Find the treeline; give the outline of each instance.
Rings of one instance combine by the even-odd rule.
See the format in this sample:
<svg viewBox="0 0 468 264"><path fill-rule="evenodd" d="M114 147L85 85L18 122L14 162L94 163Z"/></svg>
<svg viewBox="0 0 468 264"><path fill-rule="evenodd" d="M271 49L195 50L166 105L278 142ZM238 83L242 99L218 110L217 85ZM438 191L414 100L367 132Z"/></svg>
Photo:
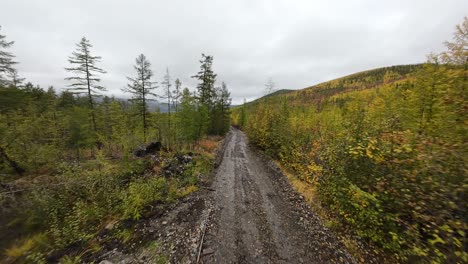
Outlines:
<svg viewBox="0 0 468 264"><path fill-rule="evenodd" d="M107 248L109 244L125 246L140 238L134 232L137 220L165 210L164 206L196 190L198 181L211 170L215 149L221 135L227 132L230 126L229 107L231 99L226 84L216 85L216 75L212 70L213 56L202 55L200 71L193 77L199 81L195 93L183 87L179 79L173 80L167 70L158 88L149 61L142 53L135 61L135 72L124 91L133 97L129 100L112 98L101 95L106 89L101 85L100 76L106 72L99 67L100 57L92 54L90 42L84 38L77 44L77 48L69 58L68 74L69 87L58 93L52 86L45 90L20 78L15 67L15 56L8 51L13 42L7 41L5 35L0 35L0 234L0 259L6 263L72 263L91 262L94 256ZM140 158L133 155L134 151L152 142L162 150ZM148 111L148 103L154 100L167 102L169 108L167 113Z"/></svg>
<svg viewBox="0 0 468 264"><path fill-rule="evenodd" d="M427 63L419 66L402 66L364 73L322 84L318 87L272 97L235 108L232 115L234 123L245 130L252 142L317 190L319 199L331 215L332 225L341 230L347 230L381 249L384 254L392 254L397 261L410 263L425 262L463 263L468 261L467 248L466 194L468 190L467 165L467 86L468 64L467 43L468 21L465 17L464 23L457 28L453 42L446 42L447 51L436 55L430 55Z"/></svg>
<svg viewBox="0 0 468 264"><path fill-rule="evenodd" d="M5 50L14 43L5 41L2 35L2 71L0 77L0 127L0 170L9 173L13 170L18 174L28 171L37 171L43 166L52 167L65 158L80 159L81 152L103 149L106 156L119 157L131 154L132 150L150 141L160 141L168 149L178 150L188 147L207 135L223 135L228 131L230 124L229 112L230 94L224 81L219 87L215 85L216 75L212 69L213 57L202 54L200 70L194 77L199 81L196 92L192 92L187 88L182 88L182 83L177 79L173 82L168 70L165 75L160 87L156 86L150 62L142 53L135 61L135 77L128 77L129 83L124 90L133 96L129 101L103 96L100 92L108 90L100 85L100 77L105 71L97 66L101 58L91 54L92 46L85 37L77 45L77 49L69 58L70 66L66 68L71 74L66 78L70 83L69 88L58 94L51 86L47 91L30 83L23 85L24 79L18 77L17 72L14 68L14 56ZM148 103L155 100L166 101L170 110L166 113L148 112Z"/></svg>

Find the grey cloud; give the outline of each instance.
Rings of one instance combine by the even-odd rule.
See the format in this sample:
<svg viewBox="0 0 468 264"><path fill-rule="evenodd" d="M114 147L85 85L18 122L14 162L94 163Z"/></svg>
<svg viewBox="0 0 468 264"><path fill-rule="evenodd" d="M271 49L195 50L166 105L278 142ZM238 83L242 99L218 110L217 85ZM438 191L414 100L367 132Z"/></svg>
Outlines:
<svg viewBox="0 0 468 264"><path fill-rule="evenodd" d="M218 82L225 81L230 89L235 103L241 103L245 97L250 100L264 94L264 84L270 76L280 89L298 89L358 71L390 65L423 62L426 54L443 50L442 42L450 39L455 25L461 22L468 9L468 2L463 0L374 1L370 0L340 1L299 1L271 0L211 1L207 0L191 1L176 0L170 1L120 1L6 0L1 5L0 14L3 33L16 44L12 49L20 62L18 66L20 73L30 81L45 87L52 85L60 89L68 85L63 79L67 74L63 69L67 64L67 58L82 35L88 37L94 46L94 53L102 57L102 65L108 72L102 79L110 94L121 96L120 88L126 86L126 76L133 75L134 58L143 52L152 62L157 82L161 81L166 67L170 69L173 79L180 78L184 85L193 89L197 83L189 77L198 71L201 52L214 55L214 69L218 74Z"/></svg>

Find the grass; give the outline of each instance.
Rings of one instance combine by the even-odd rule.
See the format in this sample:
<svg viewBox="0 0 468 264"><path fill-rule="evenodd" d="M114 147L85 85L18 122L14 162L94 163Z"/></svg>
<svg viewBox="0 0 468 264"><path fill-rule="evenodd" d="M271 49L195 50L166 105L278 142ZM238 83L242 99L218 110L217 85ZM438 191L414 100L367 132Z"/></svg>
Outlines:
<svg viewBox="0 0 468 264"><path fill-rule="evenodd" d="M149 243L149 244L145 249L146 251L150 253L150 255L148 259L146 259L147 263L162 264L168 263L169 259L166 254L162 251L162 247L160 242L158 241L153 241Z"/></svg>
<svg viewBox="0 0 468 264"><path fill-rule="evenodd" d="M175 158L175 153L161 153L162 162L156 162L148 158L121 160L88 160L73 164L64 163L59 165L55 175L30 176L36 180L23 182L22 188L32 189L28 195L15 197L17 203L22 209L14 219L12 214L7 222L11 224L13 220L18 219L14 227L23 230L24 235L10 238L1 255L7 258L7 262L41 262L52 254L61 263L76 263L84 256L88 257L101 250L108 239L102 241L95 238L101 233L111 231L109 237L123 244L130 243L136 235L133 227L140 218L150 217L153 210L162 204L169 204L198 190L198 182L211 172L215 153L221 137L207 137L199 142L194 149L193 162L186 165L185 170L180 175L164 176L162 167ZM159 252L152 263L165 263L168 258ZM128 226L123 223L133 223ZM76 258L77 252L81 252Z"/></svg>
<svg viewBox="0 0 468 264"><path fill-rule="evenodd" d="M219 142L221 139L221 137L217 136L212 136L203 139L199 141L198 145L202 152L213 154L216 149L218 146Z"/></svg>
<svg viewBox="0 0 468 264"><path fill-rule="evenodd" d="M20 241L13 245L5 251L5 255L13 259L16 259L28 254L30 252L37 248L47 246L48 240L47 235L44 233L39 233Z"/></svg>

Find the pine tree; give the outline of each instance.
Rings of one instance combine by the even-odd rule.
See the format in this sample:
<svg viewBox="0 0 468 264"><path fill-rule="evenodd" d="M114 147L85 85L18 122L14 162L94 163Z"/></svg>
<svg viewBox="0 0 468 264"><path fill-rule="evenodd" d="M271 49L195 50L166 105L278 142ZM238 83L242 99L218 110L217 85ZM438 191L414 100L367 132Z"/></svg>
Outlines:
<svg viewBox="0 0 468 264"><path fill-rule="evenodd" d="M11 47L14 43L14 41L6 41L6 36L0 34L0 85L6 85L9 83L6 75L10 75L14 69L13 67L17 62L14 61L15 56L10 52L6 50ZM1 31L1 27L0 25L0 29Z"/></svg>
<svg viewBox="0 0 468 264"><path fill-rule="evenodd" d="M210 109L212 107L215 94L214 84L215 84L217 75L212 71L213 56L202 54L202 60L200 60L201 65L200 70L197 75L191 77L198 79L199 83L197 86L198 95L200 103L206 106Z"/></svg>
<svg viewBox="0 0 468 264"><path fill-rule="evenodd" d="M121 89L125 92L130 92L133 96L132 101L138 105L139 111L142 117L143 127L143 139L146 143L146 133L148 125L147 122L147 101L151 99L147 98L150 96L158 96L152 91L158 87L154 85L156 82L151 81L153 74L152 70L150 69L151 63L147 59L144 54L140 54L136 59L136 65L133 67L136 71L136 78L127 77L130 83L128 84L127 88Z"/></svg>
<svg viewBox="0 0 468 264"><path fill-rule="evenodd" d="M100 79L96 75L100 73L107 73L96 65L101 60L100 56L92 56L90 49L92 46L89 41L84 36L77 45L77 49L71 55L68 60L71 65L71 67L65 69L70 72L76 74L75 76L64 78L72 82L68 90L69 91L75 94L86 94L88 101L89 107L91 111L92 125L94 132L97 132L96 120L94 110L94 97L96 97L100 91L107 91L104 87L99 85Z"/></svg>

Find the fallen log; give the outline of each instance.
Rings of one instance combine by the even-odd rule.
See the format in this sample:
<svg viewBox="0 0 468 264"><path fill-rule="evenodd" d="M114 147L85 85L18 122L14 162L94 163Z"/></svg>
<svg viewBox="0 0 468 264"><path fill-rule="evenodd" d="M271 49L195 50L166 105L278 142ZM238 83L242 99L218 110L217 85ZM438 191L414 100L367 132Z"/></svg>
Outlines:
<svg viewBox="0 0 468 264"><path fill-rule="evenodd" d="M14 170L18 175L22 175L25 171L25 169L21 167L18 163L10 158L1 146L0 149L0 158L1 158L7 161L7 162Z"/></svg>

